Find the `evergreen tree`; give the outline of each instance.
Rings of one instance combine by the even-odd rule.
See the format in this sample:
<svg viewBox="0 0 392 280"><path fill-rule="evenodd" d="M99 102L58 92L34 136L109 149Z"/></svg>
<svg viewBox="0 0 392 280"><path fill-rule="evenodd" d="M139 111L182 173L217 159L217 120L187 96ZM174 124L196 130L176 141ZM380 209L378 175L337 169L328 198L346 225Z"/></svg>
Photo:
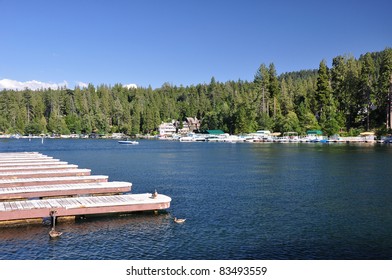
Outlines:
<svg viewBox="0 0 392 280"><path fill-rule="evenodd" d="M294 106L292 98L289 91L289 87L287 84L285 79L283 78L281 82L281 92L279 102L280 100L280 105L282 112L283 115L287 115L290 112L294 111Z"/></svg>
<svg viewBox="0 0 392 280"><path fill-rule="evenodd" d="M332 94L332 90L330 80L329 71L325 61L323 60L320 64L318 72L317 84L316 95L318 113L319 119L319 123L324 133L328 135L332 135L338 132L340 129L341 123L340 125L341 119L337 111L337 103L334 98Z"/></svg>
<svg viewBox="0 0 392 280"><path fill-rule="evenodd" d="M270 114L271 115L275 118L277 114L277 111L279 111L278 106L277 100L279 95L279 82L277 76L275 67L273 63L271 63L268 70L269 76L269 90L271 103Z"/></svg>
<svg viewBox="0 0 392 280"><path fill-rule="evenodd" d="M281 131L290 132L300 132L301 130L299 120L295 112L291 111L283 118L282 128Z"/></svg>
<svg viewBox="0 0 392 280"><path fill-rule="evenodd" d="M132 112L131 122L132 124L131 129L132 127L131 134L131 135L135 135L140 133L140 126L141 122L140 111L140 107L138 103L136 103L131 110Z"/></svg>
<svg viewBox="0 0 392 280"><path fill-rule="evenodd" d="M359 79L359 63L351 56L344 57L342 56L338 56L333 59L331 74L331 84L333 92L333 95L338 103L338 109L345 117L345 123L346 129L348 132L352 126L357 126L357 117L363 106L357 102L363 102L360 98Z"/></svg>
<svg viewBox="0 0 392 280"><path fill-rule="evenodd" d="M320 117L332 93L329 76L329 71L327 66L325 60L321 61L321 62L319 66L317 82L316 96L317 108L317 115Z"/></svg>
<svg viewBox="0 0 392 280"><path fill-rule="evenodd" d="M260 105L259 116L263 115L264 114L269 114L268 106L270 83L270 76L269 71L265 64L261 64L256 73L254 79L255 90L256 90L258 98L257 99Z"/></svg>
<svg viewBox="0 0 392 280"><path fill-rule="evenodd" d="M380 67L380 74L378 82L378 88L379 94L377 99L378 101L378 105L380 109L380 115L384 116L386 127L387 130L392 131L392 48L388 48L383 51L382 55L382 59Z"/></svg>
<svg viewBox="0 0 392 280"><path fill-rule="evenodd" d="M361 102L360 105L361 110L360 111L364 117L363 117L365 124L366 130L370 130L370 112L372 109L374 103L375 103L374 99L375 89L374 90L376 80L375 73L375 69L374 62L370 54L371 53L366 53L363 59L361 72L360 77L360 96L359 101Z"/></svg>

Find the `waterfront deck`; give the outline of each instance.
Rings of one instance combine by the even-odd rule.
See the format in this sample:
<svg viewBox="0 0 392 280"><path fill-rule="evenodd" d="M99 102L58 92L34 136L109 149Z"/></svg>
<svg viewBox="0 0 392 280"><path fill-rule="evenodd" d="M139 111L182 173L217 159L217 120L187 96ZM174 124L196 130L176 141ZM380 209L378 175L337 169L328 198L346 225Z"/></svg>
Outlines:
<svg viewBox="0 0 392 280"><path fill-rule="evenodd" d="M41 220L48 217L55 211L57 217L70 217L100 214L110 214L139 211L154 211L170 208L171 197L161 194L154 196L150 193L138 194L130 194L132 184L128 182L109 182L107 175L91 175L91 169L79 169L77 165L73 165L36 152L30 153L0 153L0 224L17 222L26 223L31 220Z"/></svg>

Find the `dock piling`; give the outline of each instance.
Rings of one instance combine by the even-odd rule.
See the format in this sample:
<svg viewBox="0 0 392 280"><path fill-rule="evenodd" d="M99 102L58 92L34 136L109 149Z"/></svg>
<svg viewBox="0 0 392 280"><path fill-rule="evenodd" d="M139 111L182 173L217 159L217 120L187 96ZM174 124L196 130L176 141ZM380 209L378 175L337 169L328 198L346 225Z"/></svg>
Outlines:
<svg viewBox="0 0 392 280"><path fill-rule="evenodd" d="M56 221L56 217L57 211L53 210L49 212L51 219L51 225L53 230L55 230Z"/></svg>

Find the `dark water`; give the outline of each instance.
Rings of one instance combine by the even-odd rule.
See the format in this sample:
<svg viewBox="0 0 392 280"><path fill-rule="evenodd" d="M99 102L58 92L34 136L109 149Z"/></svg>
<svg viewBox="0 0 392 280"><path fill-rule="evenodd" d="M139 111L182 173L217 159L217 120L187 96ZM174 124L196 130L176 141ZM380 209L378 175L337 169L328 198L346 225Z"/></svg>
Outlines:
<svg viewBox="0 0 392 280"><path fill-rule="evenodd" d="M110 217L58 224L58 228L65 233L58 240L49 240L47 226L42 225L0 229L0 259L113 259L117 260L136 259L357 259L392 259L392 146L385 145L261 144L189 143L141 140L138 146L122 146L111 140L45 140L43 145L39 139L27 140L0 140L0 152L19 151L37 151L92 170L92 174L109 175L110 181L122 180L132 182L134 194L156 190L172 197L172 204L168 212L159 215L147 214L136 214L120 217ZM174 216L187 219L186 223L181 225L172 222Z"/></svg>

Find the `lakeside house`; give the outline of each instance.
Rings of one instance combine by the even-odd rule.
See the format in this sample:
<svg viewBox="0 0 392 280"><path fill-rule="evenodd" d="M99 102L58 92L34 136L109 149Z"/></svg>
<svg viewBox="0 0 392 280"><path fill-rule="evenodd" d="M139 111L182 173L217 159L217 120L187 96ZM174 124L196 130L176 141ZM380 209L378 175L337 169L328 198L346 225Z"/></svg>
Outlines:
<svg viewBox="0 0 392 280"><path fill-rule="evenodd" d="M163 123L159 126L158 131L159 129L159 135L162 137L167 137L171 136L176 133L177 129L177 127L175 125L176 120L172 120L172 122L168 123Z"/></svg>
<svg viewBox="0 0 392 280"><path fill-rule="evenodd" d="M171 137L175 134L178 133L182 135L199 130L201 122L196 117L192 118L193 117L187 117L182 123L180 126L180 122L174 119L170 122L164 123L163 121L161 124L158 128L159 134L162 137Z"/></svg>
<svg viewBox="0 0 392 280"><path fill-rule="evenodd" d="M199 131L200 129L201 122L196 117L192 118L193 117L187 117L185 122L184 127L187 126L189 131L190 132Z"/></svg>

